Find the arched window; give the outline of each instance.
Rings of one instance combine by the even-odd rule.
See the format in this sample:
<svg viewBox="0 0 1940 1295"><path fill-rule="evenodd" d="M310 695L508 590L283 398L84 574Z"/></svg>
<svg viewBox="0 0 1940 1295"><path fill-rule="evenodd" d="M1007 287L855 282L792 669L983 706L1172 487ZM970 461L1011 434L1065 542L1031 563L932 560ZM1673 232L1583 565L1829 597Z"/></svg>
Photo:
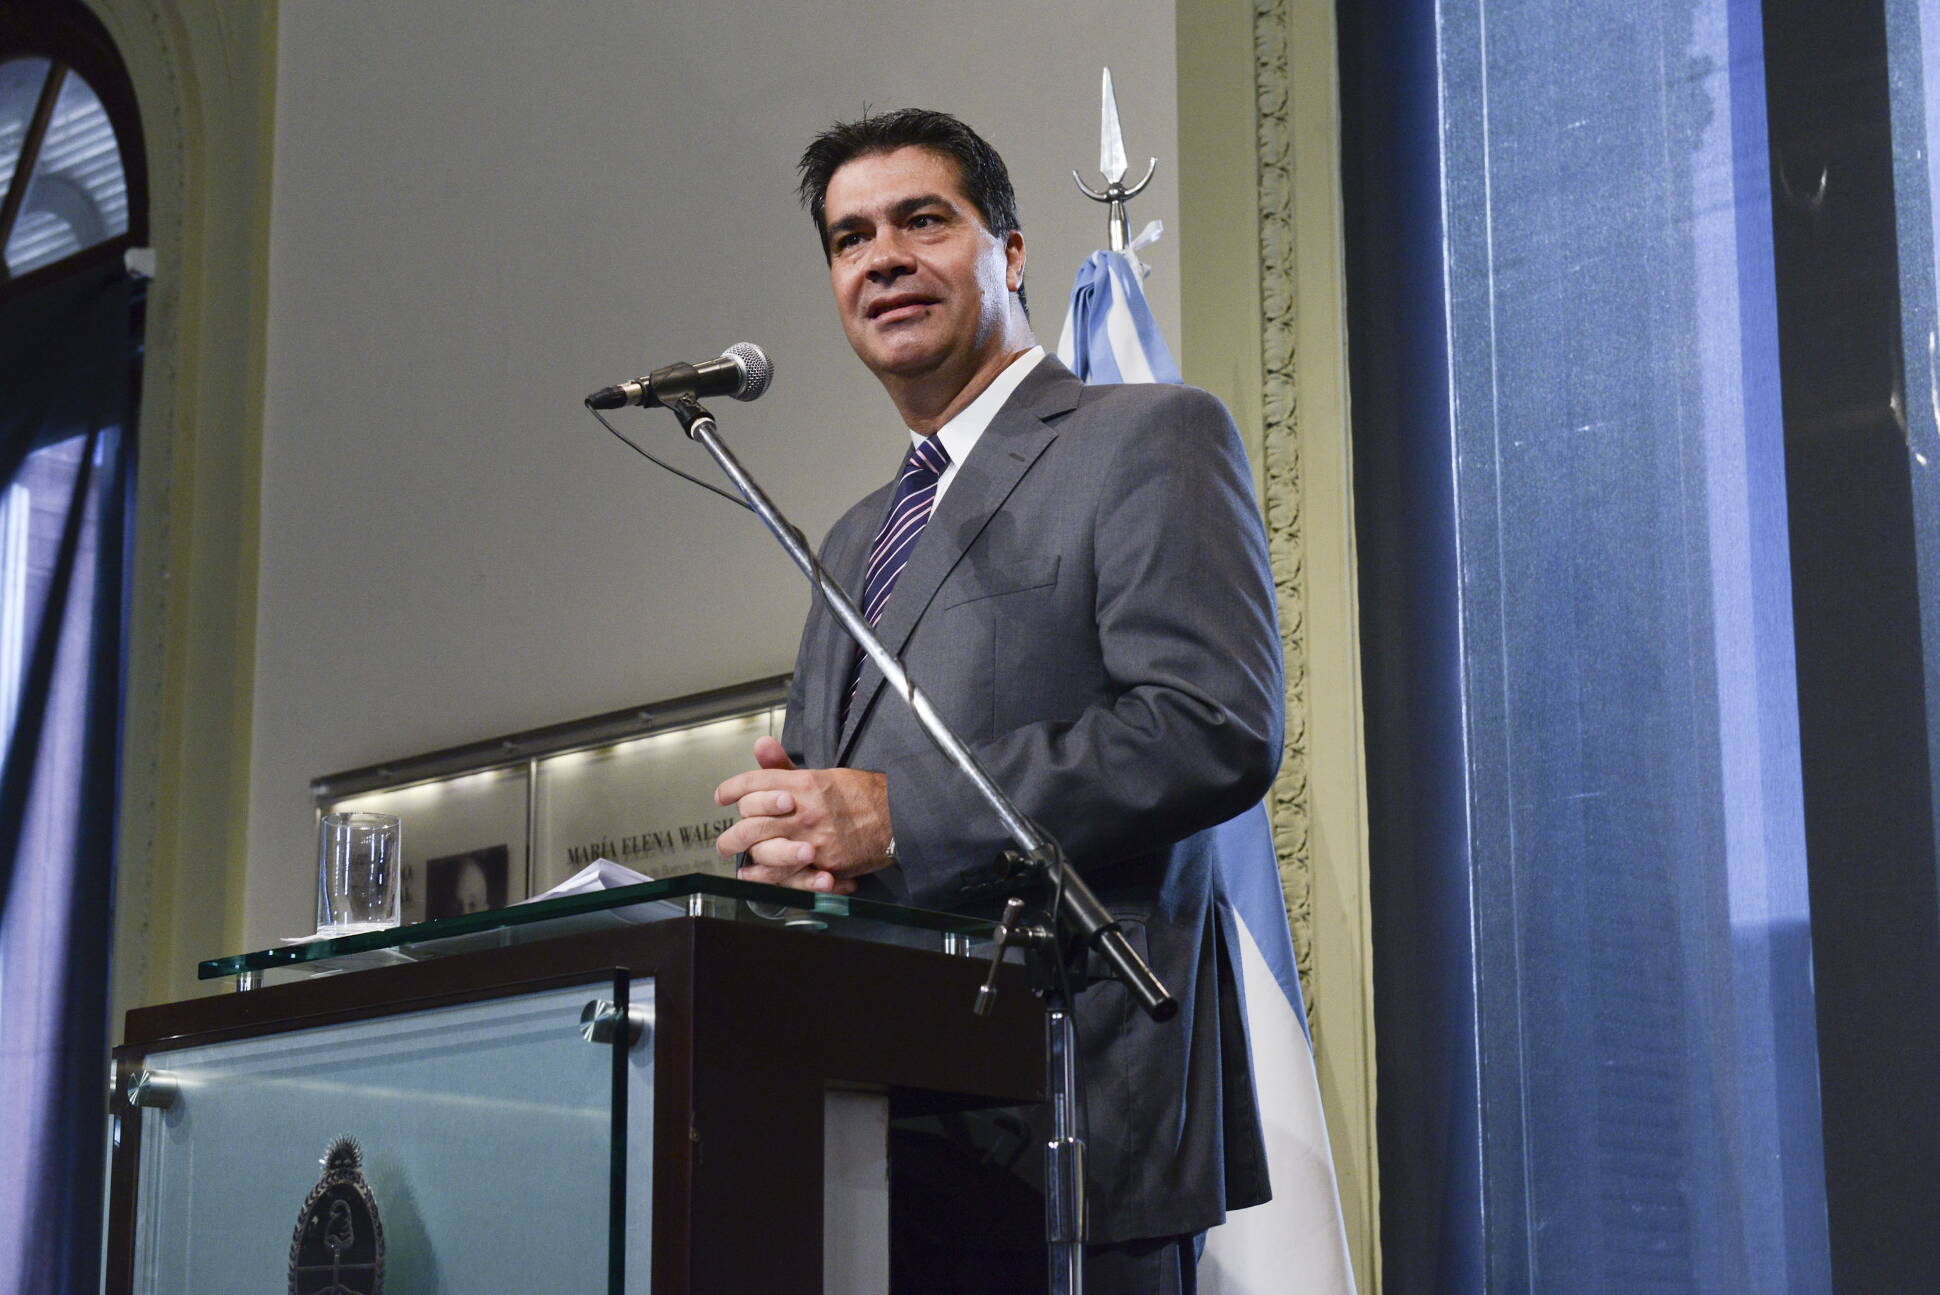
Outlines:
<svg viewBox="0 0 1940 1295"><path fill-rule="evenodd" d="M0 208L0 244L8 277L15 278L127 233L128 201L125 172L112 128L99 96L81 74L45 58L25 56L0 65L0 141L0 169L8 176L4 206Z"/></svg>
<svg viewBox="0 0 1940 1295"><path fill-rule="evenodd" d="M0 303L11 300L43 283L106 261L120 261L127 248L145 243L147 210L145 175L134 102L125 71L105 33L76 7L30 4L0 17Z"/></svg>
<svg viewBox="0 0 1940 1295"><path fill-rule="evenodd" d="M134 429L145 286L123 264L128 250L146 243L147 208L142 145L129 78L106 33L79 3L7 0L0 12L0 1036L6 1040L0 1101L14 1116L0 1125L0 1162L9 1166L10 1187L0 1194L0 1290L81 1290L98 1284L110 930L121 704L124 584L133 495Z"/></svg>

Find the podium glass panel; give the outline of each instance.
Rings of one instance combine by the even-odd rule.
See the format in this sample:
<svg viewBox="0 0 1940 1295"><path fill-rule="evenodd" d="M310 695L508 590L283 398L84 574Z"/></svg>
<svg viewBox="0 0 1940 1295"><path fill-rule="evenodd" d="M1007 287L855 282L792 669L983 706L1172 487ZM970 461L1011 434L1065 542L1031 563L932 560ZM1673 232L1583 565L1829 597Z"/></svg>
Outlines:
<svg viewBox="0 0 1940 1295"><path fill-rule="evenodd" d="M288 978L416 962L551 939L578 933L692 916L825 933L831 936L965 954L991 938L995 923L986 919L911 908L858 898L818 894L695 873L597 892L571 895L352 935L287 943L279 947L206 960L198 965L200 979L237 977L241 988L259 987L266 972Z"/></svg>
<svg viewBox="0 0 1940 1295"><path fill-rule="evenodd" d="M139 1110L141 1146L133 1289L156 1294L288 1288L297 1218L320 1176L323 1153L339 1137L355 1138L382 1230L385 1289L417 1292L646 1291L649 1283L652 1095L652 981L602 978L575 986L149 1053L144 1066L168 1106ZM622 990L634 1008L645 1007L646 1035L633 1043L621 1029L611 1043L590 1043L581 1031L581 1011L591 1000L619 1000Z"/></svg>

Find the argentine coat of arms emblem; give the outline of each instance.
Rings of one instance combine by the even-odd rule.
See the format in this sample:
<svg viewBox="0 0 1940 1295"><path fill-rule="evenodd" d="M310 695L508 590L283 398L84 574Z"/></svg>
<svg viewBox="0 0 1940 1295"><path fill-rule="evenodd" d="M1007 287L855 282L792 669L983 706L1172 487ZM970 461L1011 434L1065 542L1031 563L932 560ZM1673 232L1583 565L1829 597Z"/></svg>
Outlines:
<svg viewBox="0 0 1940 1295"><path fill-rule="evenodd" d="M382 1295L385 1250L382 1226L374 1197L361 1172L362 1150L354 1139L342 1137L332 1143L323 1159L323 1174L304 1202L291 1243L288 1295Z"/></svg>

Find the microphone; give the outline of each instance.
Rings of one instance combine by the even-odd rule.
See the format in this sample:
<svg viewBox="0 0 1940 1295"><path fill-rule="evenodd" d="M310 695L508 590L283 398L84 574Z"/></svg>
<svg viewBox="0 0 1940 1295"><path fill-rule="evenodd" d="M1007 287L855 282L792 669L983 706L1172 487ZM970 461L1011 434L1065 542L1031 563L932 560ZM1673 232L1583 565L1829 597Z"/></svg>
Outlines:
<svg viewBox="0 0 1940 1295"><path fill-rule="evenodd" d="M773 378L773 365L761 347L748 343L738 343L728 348L720 357L695 364L677 363L654 370L648 375L595 391L584 402L595 411L629 406L651 407L668 405L684 397L709 397L725 395L743 401L752 401L764 393Z"/></svg>

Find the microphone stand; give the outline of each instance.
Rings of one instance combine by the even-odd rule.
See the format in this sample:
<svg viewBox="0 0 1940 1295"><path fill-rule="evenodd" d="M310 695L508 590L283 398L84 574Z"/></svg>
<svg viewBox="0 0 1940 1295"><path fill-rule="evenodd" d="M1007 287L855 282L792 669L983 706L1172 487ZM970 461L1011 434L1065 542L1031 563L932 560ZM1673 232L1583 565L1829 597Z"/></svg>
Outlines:
<svg viewBox="0 0 1940 1295"><path fill-rule="evenodd" d="M1035 986L1046 1002L1047 1095L1052 1105L1054 1136L1046 1148L1046 1221L1052 1295L1080 1295L1083 1289L1084 1149L1077 1116L1076 1041L1064 974L1062 933L1078 948L1098 952L1153 1020L1164 1021L1177 1014L1178 1003L1129 944L1121 928L1065 858L1057 843L1022 814L885 647L856 604L815 558L809 545L722 441L714 418L690 395L668 403L688 436L706 449L819 593L848 634L881 671L886 686L903 699L927 734L994 812L1018 849L1005 855L1013 890L1000 923L991 968L972 1008L981 1016L991 1010L1004 949L1015 942L1025 948ZM1053 897L1051 910L1027 921L1025 894L1040 899L1047 889Z"/></svg>

